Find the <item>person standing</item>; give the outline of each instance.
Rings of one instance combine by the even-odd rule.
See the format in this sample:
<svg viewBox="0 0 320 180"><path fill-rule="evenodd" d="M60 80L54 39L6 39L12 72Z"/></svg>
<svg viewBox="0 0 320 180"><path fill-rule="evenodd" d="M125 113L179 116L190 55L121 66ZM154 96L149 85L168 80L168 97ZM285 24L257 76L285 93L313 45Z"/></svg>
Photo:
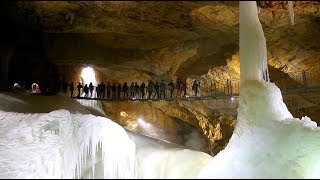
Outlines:
<svg viewBox="0 0 320 180"><path fill-rule="evenodd" d="M78 93L77 97L79 98L80 96L80 92L83 87L80 82L78 82L78 86L77 87Z"/></svg>
<svg viewBox="0 0 320 180"><path fill-rule="evenodd" d="M155 98L156 94L157 95L157 99L161 98L159 97L160 91L160 87L158 83L158 82L157 80L155 86L154 84L155 93L153 98Z"/></svg>
<svg viewBox="0 0 320 180"><path fill-rule="evenodd" d="M186 97L187 95L187 83L186 79L183 83L183 93L184 91L183 96Z"/></svg>
<svg viewBox="0 0 320 180"><path fill-rule="evenodd" d="M71 95L70 97L73 97L74 85L73 81L72 83L71 81L70 88L69 86Z"/></svg>
<svg viewBox="0 0 320 180"><path fill-rule="evenodd" d="M90 97L92 97L93 91L93 86L92 82L90 82L89 87L90 93Z"/></svg>
<svg viewBox="0 0 320 180"><path fill-rule="evenodd" d="M119 83L117 87L117 99L120 100L121 99L120 95L121 93L121 88L122 90L121 85L121 83Z"/></svg>
<svg viewBox="0 0 320 180"><path fill-rule="evenodd" d="M165 100L166 97L166 92L165 94L166 90L166 85L164 81L163 79L162 82L160 84L160 100L163 94Z"/></svg>
<svg viewBox="0 0 320 180"><path fill-rule="evenodd" d="M141 99L144 99L145 93L145 84L143 81L141 85L140 85Z"/></svg>
<svg viewBox="0 0 320 180"><path fill-rule="evenodd" d="M112 98L113 100L116 99L116 86L114 82L111 88L112 90Z"/></svg>
<svg viewBox="0 0 320 180"><path fill-rule="evenodd" d="M123 98L126 99L128 98L128 87L127 82L125 82L122 89L123 91Z"/></svg>
<svg viewBox="0 0 320 180"><path fill-rule="evenodd" d="M105 82L102 82L100 87L100 91L101 93L102 99L105 99L105 91L106 87L104 83Z"/></svg>
<svg viewBox="0 0 320 180"><path fill-rule="evenodd" d="M153 82L151 81L149 81L148 86L148 99L150 99L153 91Z"/></svg>
<svg viewBox="0 0 320 180"><path fill-rule="evenodd" d="M198 84L196 80L194 80L193 84L192 89L195 93L195 98L197 95L199 89L200 83L200 81Z"/></svg>
<svg viewBox="0 0 320 180"><path fill-rule="evenodd" d="M139 99L139 90L140 88L138 84L137 83L136 81L135 83L135 87L134 85L135 89L135 98L138 99Z"/></svg>
<svg viewBox="0 0 320 180"><path fill-rule="evenodd" d="M96 94L96 98L101 99L101 89L100 91L101 85L99 84L98 83L96 87L95 85Z"/></svg>
<svg viewBox="0 0 320 180"><path fill-rule="evenodd" d="M134 82L132 82L130 86L130 98L134 98L135 92Z"/></svg>
<svg viewBox="0 0 320 180"><path fill-rule="evenodd" d="M182 82L179 78L176 85L177 87L177 97L181 97L183 88L183 86Z"/></svg>
<svg viewBox="0 0 320 180"><path fill-rule="evenodd" d="M174 87L175 87L173 82L171 79L171 81L168 85L168 89L170 92L170 98L174 97L173 96Z"/></svg>
<svg viewBox="0 0 320 180"><path fill-rule="evenodd" d="M83 89L85 93L85 98L88 98L89 90L88 86L86 85L88 84L85 84L84 89Z"/></svg>
<svg viewBox="0 0 320 180"><path fill-rule="evenodd" d="M112 98L110 97L111 91L111 86L109 81L106 86L107 92L107 99L109 100Z"/></svg>

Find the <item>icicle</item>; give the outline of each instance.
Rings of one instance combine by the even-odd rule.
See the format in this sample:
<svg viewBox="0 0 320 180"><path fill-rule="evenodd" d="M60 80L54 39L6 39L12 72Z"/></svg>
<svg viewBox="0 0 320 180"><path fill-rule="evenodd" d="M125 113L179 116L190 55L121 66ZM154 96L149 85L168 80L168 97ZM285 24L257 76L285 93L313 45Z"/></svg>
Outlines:
<svg viewBox="0 0 320 180"><path fill-rule="evenodd" d="M240 26L240 34L243 34L240 37L239 50L240 48L240 63L241 61L240 69L241 73L240 74L240 81L241 85L244 81L251 80L257 80L261 82L265 81L269 81L269 78L267 61L266 40L258 17L247 14L240 13L240 21L246 24L247 27L253 27L249 29L243 27L246 26ZM257 6L247 6L242 8L244 8L248 11L253 13L257 13ZM250 53L242 53L248 50L246 49L251 49ZM250 19L250 21L244 21L244 19ZM254 59L249 61L242 59ZM254 52L253 49L258 49ZM240 6L244 6L241 3Z"/></svg>
<svg viewBox="0 0 320 180"><path fill-rule="evenodd" d="M288 7L291 23L293 27L294 25L294 12L293 5L293 1L288 1Z"/></svg>

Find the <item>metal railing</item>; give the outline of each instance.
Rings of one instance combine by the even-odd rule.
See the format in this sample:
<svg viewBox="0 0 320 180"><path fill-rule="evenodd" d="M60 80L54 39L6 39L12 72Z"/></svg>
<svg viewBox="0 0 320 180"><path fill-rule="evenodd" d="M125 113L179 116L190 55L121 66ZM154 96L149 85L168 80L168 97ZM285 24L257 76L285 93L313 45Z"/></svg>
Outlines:
<svg viewBox="0 0 320 180"><path fill-rule="evenodd" d="M209 97L216 98L225 98L240 95L240 81L237 79L228 79L225 81L214 81L209 84L207 84L200 86L198 94L195 99L194 93L191 89L190 85L188 85L187 90L185 95L183 91L180 96L176 88L173 93L173 97L169 99L170 95L170 91L167 89L165 93L166 94L166 98L162 98L154 97L155 92L153 92L150 99L146 98L149 96L145 88L145 98L137 97L139 98L123 98L123 92L121 92L121 99L112 99L112 101L135 100L147 101L148 100L176 100L180 99L181 100L202 99L211 98ZM282 77L275 82L277 86L281 89L282 93L300 93L307 92L320 91L320 71L311 73L303 71L297 72L291 72L286 76ZM108 101L110 99L101 99ZM75 90L73 95L77 93ZM130 97L130 92L128 92L129 96ZM99 100L95 97L94 99ZM83 97L79 99L84 99ZM112 92L111 95L112 98Z"/></svg>

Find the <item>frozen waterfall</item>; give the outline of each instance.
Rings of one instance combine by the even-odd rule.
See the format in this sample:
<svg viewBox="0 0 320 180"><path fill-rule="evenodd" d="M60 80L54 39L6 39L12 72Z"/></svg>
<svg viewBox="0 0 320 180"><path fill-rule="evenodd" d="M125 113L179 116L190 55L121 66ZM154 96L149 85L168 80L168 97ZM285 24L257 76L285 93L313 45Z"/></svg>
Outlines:
<svg viewBox="0 0 320 180"><path fill-rule="evenodd" d="M236 128L226 148L215 156L203 169L198 176L200 178L320 178L320 173L318 170L320 163L320 130L316 123L312 121L306 116L301 119L293 118L283 101L281 91L275 84L268 81L267 70L266 44L261 25L258 18L256 1L240 1L240 59L241 85L240 98Z"/></svg>
<svg viewBox="0 0 320 180"><path fill-rule="evenodd" d="M134 178L135 144L131 141L123 128L117 124L105 118L91 115L73 114L66 110L58 110L48 113L38 113L30 114L0 111L0 177L3 178L98 178Z"/></svg>

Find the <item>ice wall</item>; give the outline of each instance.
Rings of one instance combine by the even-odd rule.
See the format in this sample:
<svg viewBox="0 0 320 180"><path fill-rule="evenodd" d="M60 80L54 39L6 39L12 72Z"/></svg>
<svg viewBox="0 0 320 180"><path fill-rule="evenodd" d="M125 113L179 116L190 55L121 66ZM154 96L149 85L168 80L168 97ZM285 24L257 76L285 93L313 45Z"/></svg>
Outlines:
<svg viewBox="0 0 320 180"><path fill-rule="evenodd" d="M199 174L198 178L320 178L320 173L318 169L320 162L320 130L316 123L310 120L308 117L299 118L293 118L283 101L280 90L274 83L270 83L268 79L267 69L266 44L261 25L258 18L256 2L252 1L240 1L240 50L241 84L237 123L235 130L226 148L215 156L202 170Z"/></svg>
<svg viewBox="0 0 320 180"><path fill-rule="evenodd" d="M66 110L58 110L46 114L40 113L29 114L0 111L0 177L3 178L100 178L134 178L135 144L131 141L123 128L117 124L105 118L91 115L73 114ZM95 171L95 167L101 170L99 172Z"/></svg>
<svg viewBox="0 0 320 180"><path fill-rule="evenodd" d="M205 153L188 149L184 149L173 144L166 143L150 138L144 136L138 135L129 134L130 138L135 142L136 146L136 160L135 177L139 179L179 179L188 179L196 177L199 172L212 158L211 156Z"/></svg>

